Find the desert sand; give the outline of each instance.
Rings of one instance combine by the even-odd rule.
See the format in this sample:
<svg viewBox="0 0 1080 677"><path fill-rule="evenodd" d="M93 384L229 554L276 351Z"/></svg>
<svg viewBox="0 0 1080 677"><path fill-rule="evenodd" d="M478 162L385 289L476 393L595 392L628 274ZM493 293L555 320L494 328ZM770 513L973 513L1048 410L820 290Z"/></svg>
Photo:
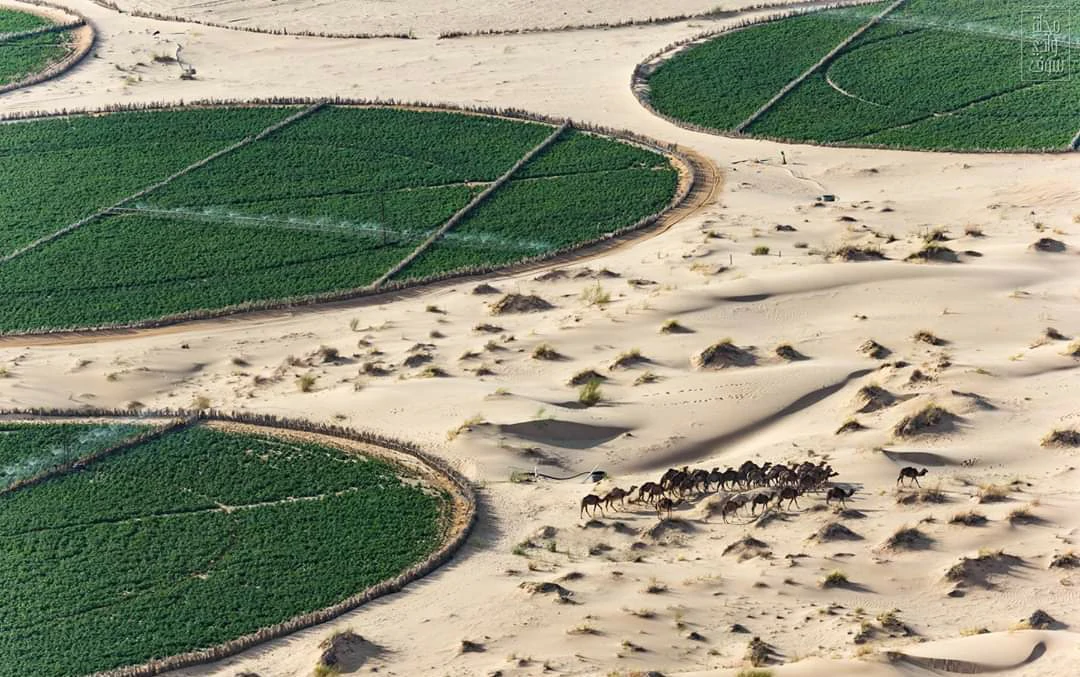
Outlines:
<svg viewBox="0 0 1080 677"><path fill-rule="evenodd" d="M394 675L621 675L654 670L665 675L736 675L755 636L768 645L775 675L928 675L949 665L1013 675L1073 675L1080 653L1074 631L1080 622L1077 572L1049 565L1080 539L1077 449L1039 446L1046 433L1080 426L1080 358L1070 353L1080 335L1080 156L968 155L799 146L692 133L652 116L633 98L628 81L635 64L664 45L745 17L608 30L441 40L339 40L263 35L129 17L81 0L61 0L93 21L100 40L97 55L56 80L0 97L0 112L92 107L113 103L270 96L345 96L518 107L639 132L692 149L714 162L724 182L712 200L666 230L578 262L483 280L504 292L538 294L555 307L535 314L493 316L475 280L366 301L108 336L0 339L0 401L5 406L185 407L202 397L215 407L334 421L409 439L450 460L478 485L483 501L478 529L452 563L404 591L322 625L221 662L174 674L278 677L311 675L327 635L350 628L363 637L348 668ZM578 514L582 495L656 480L668 466L735 467L746 461L828 461L838 473L833 482L857 489L842 513L813 493L765 521L742 514L724 524L712 497L681 504L663 524L649 506L632 505L592 521ZM754 366L700 370L691 358L726 337L756 356ZM317 367L314 392L300 393L287 359L314 353L323 344L353 358ZM916 436L899 436L893 427L931 402L953 414L949 424ZM582 409L568 379L587 368L606 376L601 404ZM905 262L939 227L959 262ZM425 343L446 378L423 378L402 363L416 343ZM175 66L142 65L179 42L199 79L180 82ZM881 247L888 260L849 262L823 255L844 245ZM601 468L611 476L597 487L585 480L513 482L533 469L558 478ZM898 470L907 464L927 468L921 492L896 487ZM863 414L859 391L874 384L890 394L887 407ZM444 29L434 17L462 3L437 0L418 35ZM362 375L359 365L377 358L394 370L388 377ZM1062 254L1034 251L1031 244L1045 236L1066 243ZM1045 630L1022 629L1037 608L1056 620ZM849 541L817 536L831 522L855 532ZM950 524L952 516L974 510L988 519L983 525ZM646 362L612 369L618 355L636 348ZM905 526L920 532L909 544L889 545L891 536ZM786 343L810 359L787 362L773 351ZM533 360L533 349L546 342L563 358ZM878 360L859 349L870 339L889 351ZM821 587L835 569L848 576L846 587ZM526 590L545 581L563 586L561 595ZM611 299L598 305L584 298L597 284ZM836 434L851 417L865 429ZM940 339L938 346L913 338L921 330ZM660 332L674 318L686 332ZM462 651L464 639L483 650Z"/></svg>

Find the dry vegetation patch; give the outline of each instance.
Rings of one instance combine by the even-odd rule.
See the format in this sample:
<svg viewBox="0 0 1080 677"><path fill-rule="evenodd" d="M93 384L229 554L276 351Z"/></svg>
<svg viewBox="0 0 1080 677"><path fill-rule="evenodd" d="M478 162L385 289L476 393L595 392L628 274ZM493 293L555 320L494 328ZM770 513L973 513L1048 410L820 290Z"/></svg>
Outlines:
<svg viewBox="0 0 1080 677"><path fill-rule="evenodd" d="M861 406L856 410L860 413L869 413L890 407L897 402L896 398L893 394L876 384L872 384L861 387L856 397Z"/></svg>
<svg viewBox="0 0 1080 677"><path fill-rule="evenodd" d="M782 359L790 362L808 360L810 358L793 347L792 345L786 343L777 346L775 350L775 354Z"/></svg>
<svg viewBox="0 0 1080 677"><path fill-rule="evenodd" d="M920 250L909 255L906 260L911 261L934 262L955 263L959 263L959 258L956 252L948 247L934 243L928 243Z"/></svg>
<svg viewBox="0 0 1080 677"><path fill-rule="evenodd" d="M609 367L609 370L623 368L628 368L640 364L645 364L651 361L643 355L639 349L635 348L619 354Z"/></svg>
<svg viewBox="0 0 1080 677"><path fill-rule="evenodd" d="M853 418L847 420L836 429L835 433L837 435L851 432L855 432L867 429L865 425Z"/></svg>
<svg viewBox="0 0 1080 677"><path fill-rule="evenodd" d="M826 258L831 259L837 259L849 262L878 261L888 259L879 247L868 246L843 245L827 253Z"/></svg>
<svg viewBox="0 0 1080 677"><path fill-rule="evenodd" d="M579 387L593 381L602 382L607 380L607 377L598 371L591 369L587 369L578 372L569 379L568 385L575 387Z"/></svg>
<svg viewBox="0 0 1080 677"><path fill-rule="evenodd" d="M905 526L900 528L889 537L882 546L890 550L920 550L929 548L933 541L927 534L916 528Z"/></svg>
<svg viewBox="0 0 1080 677"><path fill-rule="evenodd" d="M900 437L909 437L927 434L936 434L948 432L954 429L958 416L935 404L930 403L914 414L906 416L894 426L894 434Z"/></svg>
<svg viewBox="0 0 1080 677"><path fill-rule="evenodd" d="M495 315L516 314L546 311L555 308L552 304L537 295L526 295L511 293L504 296L491 306L491 313Z"/></svg>
<svg viewBox="0 0 1080 677"><path fill-rule="evenodd" d="M1046 447L1069 448L1075 448L1080 447L1080 431L1072 429L1063 429L1061 430L1055 430L1045 436L1041 441L1041 446Z"/></svg>
<svg viewBox="0 0 1080 677"><path fill-rule="evenodd" d="M1032 248L1037 251L1051 253L1060 253L1065 252L1067 248L1064 242L1052 238L1044 237L1032 244Z"/></svg>
<svg viewBox="0 0 1080 677"><path fill-rule="evenodd" d="M960 587L975 585L987 588L994 588L991 577L998 575L1006 575L1014 568L1022 564L1022 558L1006 553L1002 550L995 551L982 551L975 557L961 557L960 561L948 569L945 575L946 580L955 583Z"/></svg>
<svg viewBox="0 0 1080 677"><path fill-rule="evenodd" d="M693 359L694 366L701 368L709 368L748 367L756 364L756 357L751 350L742 348L734 344L731 339L724 339L719 342L711 345L704 350Z"/></svg>
<svg viewBox="0 0 1080 677"><path fill-rule="evenodd" d="M769 558L772 554L766 543L749 535L746 535L723 549L723 556L727 556L732 555L737 557L739 561L744 561L749 559L758 557L763 558Z"/></svg>
<svg viewBox="0 0 1080 677"><path fill-rule="evenodd" d="M891 354L891 350L872 339L868 339L858 347L860 352L874 359L884 359Z"/></svg>
<svg viewBox="0 0 1080 677"><path fill-rule="evenodd" d="M988 520L986 516L974 510L969 510L952 515L949 520L949 524L958 524L966 526L981 526L987 523Z"/></svg>

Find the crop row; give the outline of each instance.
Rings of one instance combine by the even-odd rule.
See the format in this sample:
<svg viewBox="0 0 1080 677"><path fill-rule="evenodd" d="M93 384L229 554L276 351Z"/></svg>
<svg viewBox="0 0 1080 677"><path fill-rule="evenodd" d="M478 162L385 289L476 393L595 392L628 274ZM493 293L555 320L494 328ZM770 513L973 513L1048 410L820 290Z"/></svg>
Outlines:
<svg viewBox="0 0 1080 677"><path fill-rule="evenodd" d="M219 643L294 616L326 607L419 561L438 544L446 500L401 481L394 468L379 460L353 456L326 446L192 427L89 465L82 470L0 498L0 530L7 546L0 556L0 578L6 592L0 615L0 674L70 675L83 674Z"/></svg>

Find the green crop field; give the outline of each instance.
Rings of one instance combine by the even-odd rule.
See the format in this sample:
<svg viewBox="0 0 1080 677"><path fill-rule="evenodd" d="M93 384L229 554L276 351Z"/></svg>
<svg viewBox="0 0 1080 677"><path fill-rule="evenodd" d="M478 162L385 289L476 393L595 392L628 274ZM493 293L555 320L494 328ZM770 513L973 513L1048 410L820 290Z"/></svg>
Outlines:
<svg viewBox="0 0 1080 677"><path fill-rule="evenodd" d="M451 217L555 131L552 126L485 116L389 109L328 106L216 158L133 200L125 198L302 110L296 107L182 110L85 116L0 125L0 172L24 179L0 184L0 250L10 253L102 209L115 208L56 238L0 262L0 332L119 324L292 297L370 287ZM411 280L479 265L506 264L592 240L662 210L676 192L677 174L665 156L607 138L568 130L398 277Z"/></svg>
<svg viewBox="0 0 1080 677"><path fill-rule="evenodd" d="M19 81L28 76L43 70L51 64L63 59L69 52L72 39L70 32L56 32L23 37L9 37L12 35L45 27L51 24L49 20L31 13L5 9L0 9L0 85Z"/></svg>
<svg viewBox="0 0 1080 677"><path fill-rule="evenodd" d="M23 480L54 467L106 448L147 429L146 426L116 423L88 424L56 424L50 425L0 423L0 489L6 489L16 481Z"/></svg>
<svg viewBox="0 0 1080 677"><path fill-rule="evenodd" d="M910 0L863 33L743 129L746 134L798 141L947 150L1065 150L1080 129L1080 25L1069 19L1080 15L1080 0L1070 0L1036 8L1021 0ZM659 66L649 80L651 103L660 113L720 131L733 131L786 85L826 55L885 6L881 3L860 7L864 15L856 21L847 9L825 10L737 30L686 50Z"/></svg>
<svg viewBox="0 0 1080 677"><path fill-rule="evenodd" d="M445 494L399 479L397 469L380 460L352 455L331 447L254 434L237 434L197 425L88 464L84 469L0 496L0 536L5 544L0 562L0 675L67 676L94 672L220 643L297 615L324 608L396 574L423 559L440 544L449 503ZM31 432L10 425L0 432L0 454L10 455L2 436L12 429L30 446L23 455L40 456L87 433L90 427L40 425Z"/></svg>

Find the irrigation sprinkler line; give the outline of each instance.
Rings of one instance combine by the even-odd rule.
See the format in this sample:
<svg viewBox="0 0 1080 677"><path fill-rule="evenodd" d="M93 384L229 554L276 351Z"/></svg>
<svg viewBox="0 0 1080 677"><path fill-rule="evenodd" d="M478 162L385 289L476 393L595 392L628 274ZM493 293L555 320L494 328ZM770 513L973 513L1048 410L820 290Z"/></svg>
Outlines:
<svg viewBox="0 0 1080 677"><path fill-rule="evenodd" d="M1069 145L1069 150L1076 151L1080 150L1080 130L1078 130L1076 134L1072 139Z"/></svg>
<svg viewBox="0 0 1080 677"><path fill-rule="evenodd" d="M904 4L907 0L895 0L895 1L846 38L818 61L796 78L789 82L775 95L749 117L734 128L734 133L743 133L751 125L809 77L836 58L846 48L863 34L878 24L887 16Z"/></svg>
<svg viewBox="0 0 1080 677"><path fill-rule="evenodd" d="M556 141L572 125L571 121L566 120L556 130L517 161L508 170L457 212L409 254L369 285L370 290L380 287L410 264L457 225L476 208L482 204L496 191L509 181L517 171Z"/></svg>
<svg viewBox="0 0 1080 677"><path fill-rule="evenodd" d="M54 241L106 215L132 201L143 197L175 180L200 168L221 157L262 139L292 123L316 112L326 105L327 101L323 100L277 122L254 135L246 137L206 157L191 164L166 178L122 199L113 205L101 209L48 235L42 237L0 258L1 265Z"/></svg>

